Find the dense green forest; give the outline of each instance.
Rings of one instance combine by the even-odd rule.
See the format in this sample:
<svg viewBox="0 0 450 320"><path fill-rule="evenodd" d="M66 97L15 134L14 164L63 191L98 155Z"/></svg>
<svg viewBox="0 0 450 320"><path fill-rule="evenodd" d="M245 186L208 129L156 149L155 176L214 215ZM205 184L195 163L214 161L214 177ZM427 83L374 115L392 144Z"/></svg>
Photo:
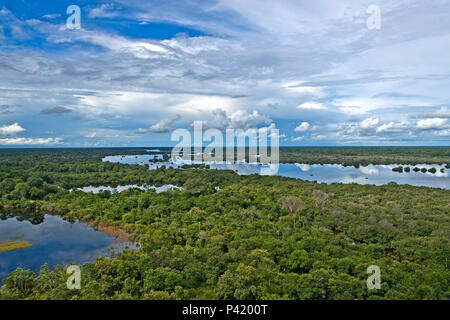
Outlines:
<svg viewBox="0 0 450 320"><path fill-rule="evenodd" d="M0 293L1 299L449 299L450 209L450 190L391 184L380 186L348 184L321 184L287 178L252 175L240 176L233 172L198 168L149 170L143 166L101 162L102 156L118 154L142 154L144 150L96 149L38 149L32 150L0 150L0 212L3 218L11 216L53 214L71 221L86 221L95 225L101 222L124 230L141 245L140 250L126 251L116 257L105 257L83 265L81 290L67 290L65 265L52 270L45 264L37 275L29 270L18 269L5 278ZM386 161L405 164L424 163L449 163L450 148L440 148L397 150L390 148L380 151L357 151L353 148L330 150L323 148L281 150L280 161L310 162L312 158L319 162L374 163ZM133 189L113 194L107 191L96 194L68 190L72 188L93 185L117 186L125 184L176 185L184 187L182 191L175 190L157 194L152 190L144 191ZM366 286L366 268L377 264L381 270L381 290L368 290Z"/></svg>
<svg viewBox="0 0 450 320"><path fill-rule="evenodd" d="M318 164L337 163L345 165L360 166L358 165L366 166L369 164L404 164L408 165L425 164L450 164L450 147L304 147L300 148L296 147L280 147L280 162L285 163L299 163Z"/></svg>

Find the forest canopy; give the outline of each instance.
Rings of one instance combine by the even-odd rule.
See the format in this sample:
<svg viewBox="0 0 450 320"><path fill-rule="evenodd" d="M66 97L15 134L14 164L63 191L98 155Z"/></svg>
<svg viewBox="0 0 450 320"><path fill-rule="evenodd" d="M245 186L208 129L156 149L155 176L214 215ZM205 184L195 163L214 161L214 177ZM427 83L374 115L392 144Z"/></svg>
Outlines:
<svg viewBox="0 0 450 320"><path fill-rule="evenodd" d="M18 150L0 150L0 214L1 219L28 214L37 219L44 214L58 215L69 221L86 221L94 225L102 223L122 229L141 245L140 250L125 251L116 257L103 257L82 265L82 283L80 291L66 288L67 266L50 267L44 264L38 272L18 268L4 279L0 294L2 299L450 299L448 281L450 274L448 267L450 228L450 190L392 184L381 186L349 184L321 184L288 178L252 175L240 176L233 172L198 168L148 170L145 166L101 162L103 156L118 154L142 154L144 150L104 149L22 149ZM118 193L105 192L94 194L68 190L85 186L115 186L124 184L177 185L184 188L156 194L154 190L131 189ZM372 264L381 268L381 290L367 290L367 268ZM428 157L431 161L448 159L449 149L422 152L422 157ZM389 149L379 158L414 159L414 152L399 156ZM356 156L342 150L333 155L323 156L324 161ZM294 151L286 151L281 157L294 157ZM311 150L312 155L323 151ZM369 151L362 158L371 156Z"/></svg>

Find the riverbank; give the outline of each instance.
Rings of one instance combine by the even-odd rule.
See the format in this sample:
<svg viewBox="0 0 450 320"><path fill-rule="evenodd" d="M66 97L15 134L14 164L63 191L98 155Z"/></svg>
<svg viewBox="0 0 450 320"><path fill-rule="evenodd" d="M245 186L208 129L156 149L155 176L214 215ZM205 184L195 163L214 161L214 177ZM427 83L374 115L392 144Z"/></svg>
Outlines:
<svg viewBox="0 0 450 320"><path fill-rule="evenodd" d="M125 244L128 243L133 244L132 235L120 227L109 224L103 221L100 221L96 224L92 222L88 223L94 227L94 229L110 236L114 237L116 243L121 243Z"/></svg>

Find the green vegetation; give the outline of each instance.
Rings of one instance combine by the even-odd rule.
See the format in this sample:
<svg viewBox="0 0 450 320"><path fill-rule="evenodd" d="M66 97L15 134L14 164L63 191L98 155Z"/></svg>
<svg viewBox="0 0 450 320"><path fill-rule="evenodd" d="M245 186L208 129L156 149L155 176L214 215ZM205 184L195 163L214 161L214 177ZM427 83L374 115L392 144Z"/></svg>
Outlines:
<svg viewBox="0 0 450 320"><path fill-rule="evenodd" d="M446 168L450 169L450 147L279 147L279 162L284 163L326 164L341 164L345 166L366 166L370 164L400 164L414 166L418 164L446 164ZM171 148L158 148L159 152L147 152L154 154L163 154L165 159L170 158ZM246 149L246 158L248 162L248 149ZM226 155L226 149L224 149L222 154ZM140 153L144 153L145 149L141 149ZM131 152L137 152L135 149Z"/></svg>
<svg viewBox="0 0 450 320"><path fill-rule="evenodd" d="M302 148L294 147L282 147L280 150L280 163L291 162L314 164L318 163L320 164L337 163L349 166L366 166L369 164L402 164L406 165L427 164L450 164L450 147L306 147Z"/></svg>
<svg viewBox="0 0 450 320"><path fill-rule="evenodd" d="M43 213L58 215L68 220L76 219L115 226L125 230L141 244L140 251L126 251L115 258L98 258L95 262L83 264L81 290L67 290L65 266L52 270L45 264L37 275L28 270L17 269L4 279L0 297L4 299L450 299L448 259L450 252L450 190L391 184L382 186L347 184L321 184L281 177L257 176L239 176L233 172L199 168L147 170L144 166L115 164L99 161L104 155L144 153L140 150L93 149L92 150L0 150L0 218L25 212L37 217ZM107 192L93 194L77 191L69 193L68 189L92 185L145 184L153 185L174 184L185 188L157 194L152 190L144 191L133 189L114 194ZM381 290L368 290L366 286L367 268L370 264L381 267Z"/></svg>
<svg viewBox="0 0 450 320"><path fill-rule="evenodd" d="M402 173L403 171L403 167L401 166L398 167L394 168L393 167L392 171Z"/></svg>
<svg viewBox="0 0 450 320"><path fill-rule="evenodd" d="M21 249L25 249L26 248L31 247L31 243L27 241L9 241L8 240L0 242L0 253L5 252Z"/></svg>

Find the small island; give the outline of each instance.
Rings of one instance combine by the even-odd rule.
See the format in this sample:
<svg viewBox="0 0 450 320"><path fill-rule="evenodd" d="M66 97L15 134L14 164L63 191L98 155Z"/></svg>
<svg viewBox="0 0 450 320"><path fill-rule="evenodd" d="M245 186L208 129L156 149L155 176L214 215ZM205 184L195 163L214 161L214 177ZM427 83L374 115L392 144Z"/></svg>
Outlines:
<svg viewBox="0 0 450 320"><path fill-rule="evenodd" d="M26 241L11 241L7 240L5 241L1 241L0 244L0 253L7 252L15 250L24 249L32 246L30 242Z"/></svg>

